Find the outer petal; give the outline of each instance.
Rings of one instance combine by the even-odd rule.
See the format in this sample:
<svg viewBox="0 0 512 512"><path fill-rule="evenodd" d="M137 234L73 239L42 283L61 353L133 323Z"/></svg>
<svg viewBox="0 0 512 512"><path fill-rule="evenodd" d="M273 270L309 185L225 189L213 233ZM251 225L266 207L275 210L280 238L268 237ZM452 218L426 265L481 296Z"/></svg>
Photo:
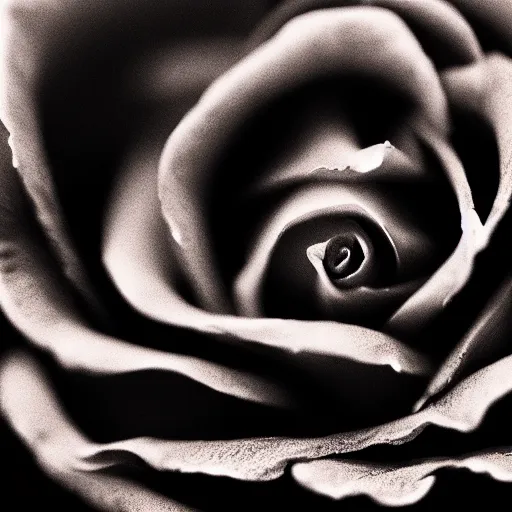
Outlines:
<svg viewBox="0 0 512 512"><path fill-rule="evenodd" d="M137 50L142 50L144 41L150 37L154 46L163 32L174 45L177 38L194 38L203 32L218 34L219 30L238 34L249 28L262 10L263 4L258 1L241 4L232 0L220 0L214 3L200 0L193 5L177 0L158 2L111 0L92 0L81 2L70 0L2 0L0 11L0 118L8 129L15 163L34 206L36 215L66 276L97 310L101 310L69 235L56 188L56 182L52 174L54 170L48 154L46 142L43 138L44 123L41 93L52 78L51 71L67 69L68 63L63 50L86 54L99 36L111 35L112 49L119 42L120 32L129 44L123 45L122 59L129 60ZM88 85L87 90L91 89L101 97L103 84L105 89L112 85L112 77L96 76ZM63 135L75 144L81 135L72 131ZM72 162L66 172L77 171ZM110 127L113 120L109 119L102 125ZM58 125L63 119L51 118ZM107 141L116 140L117 132ZM197 9L202 9L202 16L197 16ZM223 17L222 11L230 13ZM127 91L118 91L120 96Z"/></svg>
<svg viewBox="0 0 512 512"><path fill-rule="evenodd" d="M475 256L485 245L485 232L480 219L474 208L471 190L461 162L447 142L432 129L424 124L420 124L419 131L423 136L425 141L437 154L445 169L457 197L461 216L461 222L462 236L456 249L424 285L403 304L387 323L387 327L393 332L398 333L404 332L409 333L417 331L425 325L443 309L446 305L463 287L471 275L473 269Z"/></svg>
<svg viewBox="0 0 512 512"><path fill-rule="evenodd" d="M31 215L30 206L23 192L18 176L7 158L6 139L3 143L3 157L0 162L0 304L11 321L36 345L50 352L67 368L94 373L123 373L151 369L156 369L180 373L221 392L264 403L284 403L285 399L280 392L257 377L200 359L136 346L99 332L90 327L80 312L72 293L46 246L44 238Z"/></svg>
<svg viewBox="0 0 512 512"><path fill-rule="evenodd" d="M478 59L481 55L480 45L470 25L461 14L448 3L442 0L287 0L274 10L261 25L255 33L251 42L252 47L257 46L270 37L283 25L294 17L316 9L343 7L365 4L388 8L402 17L417 34L422 45L428 49L430 38L438 43L439 48L452 50L462 62L470 62L474 59ZM432 57L435 61L446 57L435 51Z"/></svg>
<svg viewBox="0 0 512 512"><path fill-rule="evenodd" d="M428 493L435 481L434 472L444 468L453 468L468 469L477 473L487 473L497 480L512 482L512 450L508 448L489 451L458 458L436 459L393 466L385 466L369 463L334 460L322 460L295 464L292 468L292 474L297 481L307 488L335 499L358 495L367 495L379 504L387 506L404 506L412 504L420 500Z"/></svg>
<svg viewBox="0 0 512 512"><path fill-rule="evenodd" d="M41 128L37 117L36 90L44 59L44 50L53 42L50 37L43 39L40 30L46 24L34 25L33 20L45 20L47 27L57 25L51 21L61 18L65 1L45 2L30 2L24 5L19 2L4 0L0 6L0 32L2 36L0 40L0 118L10 132L10 144L13 151L13 165L19 168L30 196L34 204L37 216L46 233L66 276L97 310L101 310L65 229L45 153L41 143Z"/></svg>
<svg viewBox="0 0 512 512"><path fill-rule="evenodd" d="M65 470L94 471L124 463L126 454L134 454L156 469L221 475L244 480L270 480L281 476L289 461L320 458L329 455L358 451L376 444L399 444L413 439L429 424L466 432L477 428L489 407L512 389L512 356L479 371L463 381L442 399L416 414L376 427L318 438L301 439L285 438L261 438L217 441L172 441L147 438L136 438L108 444L90 443L65 418L44 375L35 361L25 356L16 355L5 359L0 376L0 405L14 429L27 441L36 454L49 457L54 465ZM55 445L63 449L58 451L51 448Z"/></svg>
<svg viewBox="0 0 512 512"><path fill-rule="evenodd" d="M43 377L32 359L20 353L8 357L4 362L0 375L0 399L2 411L23 441L35 455L39 464L46 473L62 485L75 493L98 510L134 512L144 510L174 512L192 512L192 509L149 490L145 487L126 479L98 472L92 472L85 466L76 460L75 454L87 449L90 442L71 425L60 409L54 397L48 393Z"/></svg>

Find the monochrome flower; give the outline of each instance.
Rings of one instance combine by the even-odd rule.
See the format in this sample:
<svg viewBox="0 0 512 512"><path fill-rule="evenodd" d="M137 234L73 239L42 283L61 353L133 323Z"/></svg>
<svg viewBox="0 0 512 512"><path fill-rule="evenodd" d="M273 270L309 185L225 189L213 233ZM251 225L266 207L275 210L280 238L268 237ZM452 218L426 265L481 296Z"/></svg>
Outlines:
<svg viewBox="0 0 512 512"><path fill-rule="evenodd" d="M118 0L3 0L1 17L0 292L7 341L0 371L0 400L2 415L48 476L99 510L245 510L305 506L328 510L331 500L366 495L377 506L406 506L422 500L445 469L463 469L512 482L512 456L504 411L512 385L509 312L512 287L508 238L511 190L512 5L507 0L477 3L467 0L300 0L273 2ZM243 502L237 497L243 482L254 482Z"/></svg>

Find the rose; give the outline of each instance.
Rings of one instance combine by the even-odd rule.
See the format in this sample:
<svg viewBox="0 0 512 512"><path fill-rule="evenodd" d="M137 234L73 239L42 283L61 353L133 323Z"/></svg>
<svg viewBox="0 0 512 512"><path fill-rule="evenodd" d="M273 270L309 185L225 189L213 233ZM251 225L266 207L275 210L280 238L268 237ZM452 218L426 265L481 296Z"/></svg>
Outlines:
<svg viewBox="0 0 512 512"><path fill-rule="evenodd" d="M51 352L60 364L73 372L57 373L61 399L96 443L84 438L61 411L35 357L18 353L3 360L2 408L10 423L52 477L84 496L95 507L157 510L171 504L137 473L120 476L105 470L133 454L155 468L229 476L243 480L267 480L279 477L287 464L295 480L319 493L340 497L364 493L382 504L405 504L423 498L435 478L431 475L446 466L489 472L499 480L511 479L507 453L485 435L462 446L455 459L443 436L435 449L423 452L428 431L412 441L428 423L448 430L467 431L477 428L490 405L508 392L507 353L497 344L508 336L505 324L509 281L502 282L507 269L506 244L496 235L489 240L505 212L509 197L507 126L508 57L482 54L476 37L460 13L441 2L374 2L381 7L333 9L297 16L308 9L327 5L287 4L254 36L255 46L291 18L296 18L272 39L223 76L172 133L162 159L159 185L164 214L178 247L173 247L204 310L191 307L166 281L177 266L164 244L166 229L156 207L156 161L167 133L213 76L200 74L215 57L214 74L238 57L233 44L219 44L207 57L183 44L178 47L189 58L185 70L193 76L169 91L170 83L161 88L170 96L156 97L148 82L136 88L131 78L151 68L142 50L154 48L155 42L137 38L144 24L169 34L158 21L161 11L139 9L137 22L127 14L133 6L108 3L104 10L74 9L66 1L7 6L3 58L4 95L2 119L12 134L10 141L23 186L10 166L6 148L3 157L3 307L8 317L34 345ZM212 183L202 180L214 169L218 149L229 147L241 122L307 74L351 70L337 86L369 84L378 100L393 94L412 101L412 108L395 102L390 114L407 114L366 134L357 121L382 122L383 110L375 110L372 118L360 111L373 97L351 91L362 105L343 105L356 118L344 122L342 137L330 128L332 103L327 104L327 119L311 117L304 124L319 133L312 152L300 153L299 145L290 157L310 155L313 168L285 165L249 186L243 199L263 198L270 190L286 183L313 183L272 215L235 287L240 311L257 316L258 287L277 252L304 247L300 229L308 221L341 216L342 237L307 246L312 267L318 269L318 288L305 288L312 282L288 280L296 289L309 290L316 315L374 326L377 330L339 323L279 321L213 316L205 311L225 308L217 265L212 264L213 241L206 231L200 231ZM422 351L447 361L439 365L418 405L420 412L386 423L404 414L399 398L385 401L385 390L372 389L369 397L385 402L380 416L375 403L363 404L370 418L359 417L356 430L338 417L338 403L320 404L309 422L307 413L297 413L302 423L293 430L280 416L269 413L268 424L261 409L246 409L256 428L240 424L210 430L209 438L231 438L231 441L201 441L209 429L201 429L200 417L170 429L168 417L135 419L125 403L108 404L116 409L124 425L117 424L98 403L73 405L82 384L88 393L81 396L100 401L136 397L128 391L132 377L146 399L160 393L155 409L168 405L168 389L159 389L144 370L181 374L221 393L269 405L282 405L322 378L332 387L331 365L345 374L361 363L367 373L359 377L358 390L365 380L391 377L384 365L404 373L395 382L414 387L407 375L426 371L426 358L417 349L419 342L441 335L444 346ZM462 235L453 253L425 283L413 280L390 297L390 286L370 295L359 288L356 278L389 278L389 266L383 264L389 235L402 264L400 272L424 276L436 260L426 260L424 238L418 238L400 207L382 189L386 180L395 185L407 177L426 188L433 178L438 207L442 207L443 179L435 179L418 146L418 137L441 162L459 203L460 216L451 212L449 201L440 216L462 224ZM138 317L128 319L103 280L94 247L98 243L94 207L82 219L78 212L84 206L64 173L71 164L121 168L105 227L103 262L123 297L150 318L206 334L198 340L180 331L167 331L195 344L191 349L173 341L176 354L152 347L146 337L157 335L156 327ZM494 191L491 176L470 176L461 167L449 141L464 154L471 131L460 120L467 110L491 125L500 151L499 183ZM71 58L78 47L79 65L89 62L100 32L90 35L91 24L103 19L115 59L121 59L114 77L101 83L96 97L87 76L104 76L113 60L69 83L80 68ZM497 8L505 18L511 15L505 2L475 8L469 2L457 6L474 24L486 50L502 49L498 42L508 26L492 18ZM370 139L388 128L397 128L395 150L388 143L355 153L349 127ZM411 441L410 452L398 451L401 464L386 452L375 468L375 453L359 451L377 444ZM114 20L126 20L136 42L116 53ZM204 406L205 390L189 389L181 379L173 386ZM96 289L101 291L101 305L84 276L74 245L78 245ZM261 434L315 436L345 430L345 434L301 439L251 438ZM281 358L301 366L298 383L283 371ZM102 309L127 325L119 327L99 325ZM178 489L165 490L186 502L201 503L201 498ZM332 159L325 170L311 173L338 149L345 160ZM454 135L449 139L446 100L453 108ZM120 374L121 390L116 395L116 384L96 374ZM72 51L62 55L56 26L67 40ZM130 142L136 155L119 164L112 158L126 153ZM98 201L87 174L79 186ZM349 262L353 271L333 278L337 266ZM141 348L110 336L119 331ZM147 93L143 107L136 105L136 91ZM481 136L475 156L488 156ZM341 181L343 194L331 193L333 182ZM240 352L225 343L233 338L243 345ZM318 90L303 90L302 100L318 95ZM183 5L159 7L175 15ZM93 376L76 383L76 370ZM72 244L64 228L64 217L75 238ZM257 343L266 347L248 355L248 348ZM350 182L356 181L381 184L362 188ZM60 126L86 131L87 139ZM421 48L427 49L437 68L433 69ZM343 388L343 406L354 413ZM478 163L492 167L494 154ZM326 233L333 229L321 223L314 226ZM404 404L415 394L402 391ZM280 121L274 109L266 120ZM237 162L234 144L227 156ZM377 426L361 430L363 420ZM361 300L371 312L362 316ZM491 190L491 199L475 192ZM405 244L395 234L406 231ZM429 462L410 462L427 455ZM441 325L427 325L436 316Z"/></svg>

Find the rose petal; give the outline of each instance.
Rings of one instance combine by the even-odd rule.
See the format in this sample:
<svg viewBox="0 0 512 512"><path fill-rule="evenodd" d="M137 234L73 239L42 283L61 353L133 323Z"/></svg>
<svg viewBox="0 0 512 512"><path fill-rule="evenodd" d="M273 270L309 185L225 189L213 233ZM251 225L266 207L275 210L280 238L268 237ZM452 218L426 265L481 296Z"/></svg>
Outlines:
<svg viewBox="0 0 512 512"><path fill-rule="evenodd" d="M121 452L135 453L153 467L162 470L177 470L183 472L198 472L216 475L222 475L244 480L269 480L281 476L287 464L290 460L319 458L330 455L354 452L379 444L400 444L413 440L428 424L464 432L473 431L479 426L488 409L497 401L512 390L511 356L483 369L464 380L444 397L418 413L376 427L317 438L304 439L282 438L261 438L208 442L186 441L175 442L148 438L139 438L93 447L83 460L95 465L109 466L120 462Z"/></svg>
<svg viewBox="0 0 512 512"><path fill-rule="evenodd" d="M49 476L99 510L135 512L142 510L188 512L192 509L158 494L139 484L125 479L97 472L91 472L88 464L81 464L75 455L90 448L90 443L69 421L62 412L56 399L49 391L47 382L34 360L22 353L17 353L9 356L4 360L0 372L0 403L3 414L26 445L35 455L40 466Z"/></svg>
<svg viewBox="0 0 512 512"><path fill-rule="evenodd" d="M470 22L474 21L481 25L482 30L477 30L477 35L482 36L482 40L489 38L489 33L497 35L507 50L512 50L512 7L508 1L496 0L490 0L485 2L481 2L477 0L450 0Z"/></svg>
<svg viewBox="0 0 512 512"><path fill-rule="evenodd" d="M478 41L470 25L460 13L445 1L435 0L291 0L284 2L274 10L255 32L250 43L251 48L257 47L274 34L287 22L294 17L316 9L343 7L365 4L388 8L400 15L409 25L425 48L429 48L434 40L438 47L444 49L445 54L447 49L454 52L456 56L464 62L469 62L480 57L482 52ZM432 52L434 61L445 59L447 55L442 55L438 52Z"/></svg>
<svg viewBox="0 0 512 512"><path fill-rule="evenodd" d="M338 106L335 98L326 97L307 99L307 110L295 120L292 137L284 138L281 143L283 148L279 155L266 165L266 170L250 188L251 192L261 194L278 187L329 181L344 183L361 182L402 182L428 178L429 174L426 168L421 165L422 161L414 147L411 147L411 141L400 140L411 153L413 159L387 141L361 149L358 143L358 137L351 122L344 113L345 105Z"/></svg>
<svg viewBox="0 0 512 512"><path fill-rule="evenodd" d="M487 473L499 481L512 482L512 453L511 448L484 452L459 458L434 459L421 462L409 462L403 465L383 465L368 463L337 460L322 460L294 464L291 471L294 478L306 488L335 499L342 499L349 496L366 495L383 506L406 506L421 500L429 491L435 482L434 472L444 468L468 469L477 473Z"/></svg>
<svg viewBox="0 0 512 512"><path fill-rule="evenodd" d="M288 401L283 393L261 378L201 359L136 346L93 330L81 315L66 282L56 266L29 212L29 208L16 172L4 157L0 175L0 206L2 213L0 220L0 301L5 313L17 328L35 345L52 353L63 366L75 370L94 373L122 373L152 369L177 372L223 393L258 402L284 405Z"/></svg>
<svg viewBox="0 0 512 512"><path fill-rule="evenodd" d="M235 302L240 313L249 316L261 316L261 287L275 247L283 233L292 226L314 216L339 213L359 214L377 224L387 239L396 257L399 274L409 274L419 268L433 251L433 246L427 236L409 222L406 214L371 188L341 187L334 184L317 185L300 191L285 202L276 212L271 215L259 234L246 264L237 277L234 286Z"/></svg>
<svg viewBox="0 0 512 512"><path fill-rule="evenodd" d="M502 55L491 55L486 62L486 68L488 80L482 106L484 114L491 123L495 131L500 157L500 178L496 197L485 225L486 239L482 242L487 244L496 227L509 207L512 194L512 106L511 102L512 92L512 59Z"/></svg>
<svg viewBox="0 0 512 512"><path fill-rule="evenodd" d="M442 391L473 363L477 357L487 357L500 351L504 344L508 342L510 335L510 329L508 325L510 314L510 306L512 294L512 281L509 277L502 285L486 306L484 310L461 341L455 347L436 373L423 395L416 404L414 410L419 410L428 399Z"/></svg>
<svg viewBox="0 0 512 512"><path fill-rule="evenodd" d="M400 284L378 288L367 286L360 286L353 289L339 289L327 274L323 262L328 241L308 247L307 256L316 271L318 276L317 285L317 292L322 305L327 311L329 315L359 319L361 314L375 317L384 313L389 310L393 310L401 304L413 293L417 290L424 280L411 281ZM376 255L370 254L365 259L375 259ZM364 305L364 311L361 311L361 305Z"/></svg>
<svg viewBox="0 0 512 512"><path fill-rule="evenodd" d="M512 62L509 58L499 55L491 55L476 65L466 68L453 70L445 75L444 81L450 98L454 96L457 100L469 109L477 109L478 113L488 119L495 131L500 155L500 179L495 199L488 217L482 227L473 209L468 185L460 186L463 181L455 177L453 182L458 195L461 208L463 235L455 252L440 268L426 285L410 298L390 320L388 324L392 332L410 332L412 328L417 329L423 326L449 302L464 286L471 275L476 255L486 248L498 224L507 210L512 196L512 175L510 162L512 161L510 122L512 122L512 108L510 102L512 91ZM450 165L448 159L446 167L462 167L454 159ZM461 87L470 86L465 102ZM450 158L448 152L445 157Z"/></svg>
<svg viewBox="0 0 512 512"><path fill-rule="evenodd" d="M255 192L265 192L270 188L298 183L307 184L314 182L356 183L361 182L366 183L408 181L428 178L428 174L425 168L412 162L408 155L387 141L359 150L340 151L341 146L331 133L320 134L322 148L318 153L309 146L303 150L293 147L293 159L287 159L286 163L271 167L274 169L268 179L263 179L255 188Z"/></svg>
<svg viewBox="0 0 512 512"><path fill-rule="evenodd" d="M509 101L512 94L512 89L510 82L512 75L512 60L500 54L492 54L481 62L470 66L454 68L446 71L443 75L443 81L450 99L460 107L477 113L489 121L495 132L500 156L500 179L495 199L485 225L483 244L487 244L497 225L507 210L512 193L512 173L510 163L512 159L512 153L510 147L511 133L509 124L512 118L512 108Z"/></svg>
<svg viewBox="0 0 512 512"><path fill-rule="evenodd" d="M407 95L413 95L422 113L442 130L446 130L447 120L446 102L435 70L417 42L400 19L388 11L375 8L354 8L314 12L296 18L281 30L276 36L245 59L214 83L194 109L184 118L169 138L161 162L159 185L164 214L172 235L180 246L185 270L198 295L203 306L212 311L228 311L228 302L213 261L205 214L208 184L211 179L212 162L217 158L218 152L248 114L284 89L310 80L314 77L338 70L370 73L392 84Z"/></svg>
<svg viewBox="0 0 512 512"><path fill-rule="evenodd" d="M423 286L403 304L387 323L387 327L394 333L411 333L420 329L439 313L454 296L463 288L470 276L473 268L476 255L484 246L484 230L481 222L475 210L471 191L462 164L455 153L444 139L437 135L435 131L422 123L418 131L437 154L445 169L457 197L461 214L462 236L456 249Z"/></svg>
<svg viewBox="0 0 512 512"><path fill-rule="evenodd" d="M44 53L53 40L52 31L47 29L56 25L55 20L60 20L63 13L58 11L62 6L62 1L21 3L16 1L2 1L0 7L0 93L0 118L10 132L9 142L12 150L12 161L14 166L18 168L34 206L37 217L47 236L65 275L76 287L88 302L99 313L103 311L75 252L62 220L62 214L50 173L45 153L41 143L41 128L37 117L38 109L36 105L37 96L36 89L42 66L45 62ZM40 25L32 23L35 18L39 21Z"/></svg>
<svg viewBox="0 0 512 512"><path fill-rule="evenodd" d="M362 430L309 439L279 438L261 438L217 441L172 441L141 437L107 444L89 443L67 420L40 368L34 360L26 356L15 355L4 360L0 374L0 406L14 429L36 453L49 458L56 467L73 468L84 471L96 471L123 463L126 454L134 454L151 466L159 470L203 473L227 476L243 480L270 480L280 477L290 460L311 459L356 451L378 444L399 444L412 440L429 424L465 432L476 429L490 406L512 390L511 356L481 370L463 381L442 399L416 414L382 425Z"/></svg>
<svg viewBox="0 0 512 512"><path fill-rule="evenodd" d="M41 92L49 82L50 71L67 69L69 53L63 52L63 48L79 54L86 53L92 47L91 42L107 33L113 48L122 38L130 44L125 44L120 59L129 60L149 39L153 45L158 44L164 27L169 41L202 35L203 31L209 35L221 32L239 34L249 30L264 8L260 2L250 2L242 5L237 0L197 1L193 6L178 0L155 2L112 0L95 0L78 3L72 0L1 0L0 12L0 117L9 131L16 166L21 174L28 193L35 206L35 212L67 277L98 312L103 312L70 238L52 175L53 170L43 135L42 103ZM112 77L98 76L89 85L89 89L101 91L103 84L107 90ZM79 134L66 132L66 141L73 135L79 139ZM66 172L75 170L72 162ZM102 126L110 126L111 118Z"/></svg>
<svg viewBox="0 0 512 512"><path fill-rule="evenodd" d="M103 261L116 287L130 304L145 315L159 321L208 333L219 335L229 342L255 343L285 351L290 354L305 353L315 353L377 365L389 365L406 373L417 374L428 373L429 364L424 357L388 335L370 329L333 322L314 322L274 319L253 319L208 313L187 303L178 293L174 286L171 259L167 257L161 218L151 213L155 198L151 195L154 189L150 184L154 178L151 158L145 159L143 155L126 174L122 174L112 195L113 199L104 238ZM132 208L135 201L144 203L145 208ZM328 200L325 194L317 194L317 199ZM304 207L309 203L302 200Z"/></svg>

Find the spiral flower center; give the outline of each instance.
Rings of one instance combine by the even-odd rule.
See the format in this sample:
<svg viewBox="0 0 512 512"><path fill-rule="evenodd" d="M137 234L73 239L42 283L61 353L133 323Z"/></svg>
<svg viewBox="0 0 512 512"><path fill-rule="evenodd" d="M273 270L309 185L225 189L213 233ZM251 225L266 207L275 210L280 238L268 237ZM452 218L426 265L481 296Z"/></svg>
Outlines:
<svg viewBox="0 0 512 512"><path fill-rule="evenodd" d="M361 244L357 237L353 234L341 234L334 237L329 241L326 247L325 254L323 262L326 272L331 279L340 279L345 278L355 273L360 268L364 261L365 257Z"/></svg>

